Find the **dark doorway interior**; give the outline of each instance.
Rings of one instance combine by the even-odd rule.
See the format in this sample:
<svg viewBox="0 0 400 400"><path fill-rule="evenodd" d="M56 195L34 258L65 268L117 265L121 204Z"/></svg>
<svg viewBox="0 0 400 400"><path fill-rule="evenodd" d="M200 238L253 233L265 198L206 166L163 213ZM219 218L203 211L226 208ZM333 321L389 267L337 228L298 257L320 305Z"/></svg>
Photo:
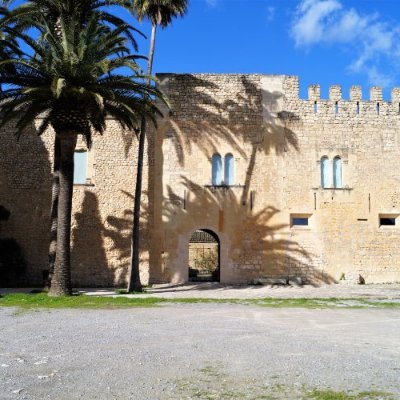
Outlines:
<svg viewBox="0 0 400 400"><path fill-rule="evenodd" d="M218 236L212 231L204 229L196 230L189 241L189 281L194 282L218 282L220 278L220 244Z"/></svg>

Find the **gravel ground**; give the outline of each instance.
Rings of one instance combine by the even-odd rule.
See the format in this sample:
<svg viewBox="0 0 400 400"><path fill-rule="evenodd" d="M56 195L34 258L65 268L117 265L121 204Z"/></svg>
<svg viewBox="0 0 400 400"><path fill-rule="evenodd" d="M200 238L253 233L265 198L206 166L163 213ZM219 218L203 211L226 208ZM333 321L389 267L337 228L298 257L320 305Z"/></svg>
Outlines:
<svg viewBox="0 0 400 400"><path fill-rule="evenodd" d="M145 309L103 310L60 310L20 312L14 309L0 308L0 399L141 399L254 399L269 395L277 399L299 399L308 389L319 388L349 391L378 390L393 393L393 398L400 399L400 312L396 310L350 310L272 309L259 307L227 304L177 304Z"/></svg>
<svg viewBox="0 0 400 400"><path fill-rule="evenodd" d="M307 285L299 286L284 286L280 285L270 286L241 286L223 285L216 283L200 283L202 284L166 285L155 285L147 290L147 296L152 296L168 298L191 298L195 297L208 298L229 298L244 299L272 297L275 298L354 298L361 297L373 299L400 299L400 284L380 284L362 285L336 284L316 286ZM112 295L116 293L113 289L82 289L81 292L89 294L100 295ZM128 295L132 298L136 295Z"/></svg>
<svg viewBox="0 0 400 400"><path fill-rule="evenodd" d="M146 289L146 294L132 295L126 295L129 297L146 296L150 297L177 298L209 298L216 299L233 298L238 299L277 298L358 298L362 297L366 299L391 299L400 300L400 283L388 284L371 284L367 285L337 284L314 286L310 285L296 286L286 286L282 285L266 286L232 285L225 285L217 283L208 283L192 284L188 284L176 285L169 284L155 285ZM111 296L115 295L115 289L111 288L101 289L82 289L76 289L76 291L90 295L96 295ZM30 292L32 290L40 290L40 288L22 288L20 289L0 289L0 293Z"/></svg>

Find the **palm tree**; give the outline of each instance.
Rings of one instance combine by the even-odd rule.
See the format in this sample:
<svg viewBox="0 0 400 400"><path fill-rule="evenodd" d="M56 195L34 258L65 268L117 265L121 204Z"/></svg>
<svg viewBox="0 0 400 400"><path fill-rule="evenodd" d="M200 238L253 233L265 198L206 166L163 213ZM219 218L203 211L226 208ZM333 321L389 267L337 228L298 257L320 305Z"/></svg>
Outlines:
<svg viewBox="0 0 400 400"><path fill-rule="evenodd" d="M28 29L34 27L42 32L45 27L41 24L44 16L47 23L47 27L54 30L54 34L58 35L60 31L59 23L58 22L61 15L67 20L71 15L76 15L81 26L85 26L93 15L100 20L105 26L110 25L116 27L125 25L124 20L107 11L103 6L118 6L129 8L130 2L123 0L108 0L104 1L92 0L32 0L11 10L3 7L0 14L4 16L0 24L6 29L11 29L15 32L24 32ZM51 222L48 261L49 278L46 286L49 286L53 275L56 254L57 240L57 216L59 189L59 159L60 153L58 136L54 143L54 153L52 195L50 218ZM137 43L131 31L142 33L128 25L125 34L130 40L135 51L137 51ZM4 3L8 5L14 1L10 0Z"/></svg>
<svg viewBox="0 0 400 400"><path fill-rule="evenodd" d="M129 25L124 24L116 28L105 27L96 15L92 16L85 26L80 23L78 14L74 13L65 18L62 14L58 20L59 32L55 35L53 26L43 19L39 22L43 25L43 40L34 40L27 35L20 35L31 48L33 54L1 61L0 65L13 65L16 72L6 72L0 78L0 83L10 86L0 94L0 109L3 113L1 126L14 119L19 136L39 115L43 118L38 130L39 136L51 125L60 144L60 189L58 205L57 247L54 273L49 292L50 295L60 295L71 294L70 238L74 159L74 152L78 135L82 135L90 146L92 131L103 132L106 127L106 116L112 116L123 128L136 129L142 114L154 120L158 111L151 99L155 97L162 98L158 90L151 86L143 83L145 78L139 74L139 68L135 60L138 56L130 55L126 39L123 35ZM126 68L131 72L130 76L117 74L119 68Z"/></svg>
<svg viewBox="0 0 400 400"><path fill-rule="evenodd" d="M183 16L186 12L188 7L188 0L133 0L133 11L139 20L148 19L152 25L149 53L147 65L147 75L151 77L155 48L157 26L164 28L170 25L175 17ZM142 291L142 285L140 279L139 258L140 230L139 226L140 220L141 197L142 187L143 163L147 121L143 114L141 122L139 137L137 174L135 191L132 234L132 240L131 259L127 291Z"/></svg>
<svg viewBox="0 0 400 400"><path fill-rule="evenodd" d="M0 25L0 59L6 59L16 55L20 55L21 53L18 43L16 39L12 34L13 30L9 27ZM8 65L0 68L0 75L5 70L10 70L14 66ZM3 6L0 6L0 15L4 15L7 12L7 8ZM0 84L0 93L2 88Z"/></svg>
<svg viewBox="0 0 400 400"><path fill-rule="evenodd" d="M74 15L80 25L86 25L93 15L100 21L105 24L109 24L115 27L126 24L124 20L114 14L107 11L104 6L120 6L128 10L131 4L131 0L105 0L101 1L97 0L30 0L12 9L8 7L16 0L7 0L2 8L6 10L2 23L8 25L12 24L17 31L25 31L30 28L34 27L40 30L44 26L40 23L45 20L48 26L56 31L59 30L58 21L61 15L66 19L70 16ZM141 34L141 32L131 26L127 26L128 30L126 33L133 43L136 43L134 36L129 31L135 31Z"/></svg>

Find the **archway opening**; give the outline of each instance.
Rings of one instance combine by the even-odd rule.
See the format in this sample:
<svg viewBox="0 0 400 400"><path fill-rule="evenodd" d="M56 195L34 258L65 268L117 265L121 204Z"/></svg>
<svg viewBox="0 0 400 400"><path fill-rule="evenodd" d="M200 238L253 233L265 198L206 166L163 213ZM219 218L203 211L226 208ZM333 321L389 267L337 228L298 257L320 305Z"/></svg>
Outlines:
<svg viewBox="0 0 400 400"><path fill-rule="evenodd" d="M220 242L218 236L213 231L205 229L199 229L194 232L189 242L189 281L194 282L219 282L220 278Z"/></svg>

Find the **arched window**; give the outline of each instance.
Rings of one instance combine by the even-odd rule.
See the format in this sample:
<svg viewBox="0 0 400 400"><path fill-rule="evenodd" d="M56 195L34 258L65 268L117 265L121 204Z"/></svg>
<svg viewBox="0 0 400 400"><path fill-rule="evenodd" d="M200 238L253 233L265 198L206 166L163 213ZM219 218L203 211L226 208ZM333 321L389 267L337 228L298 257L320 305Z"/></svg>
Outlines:
<svg viewBox="0 0 400 400"><path fill-rule="evenodd" d="M74 176L73 180L74 184L84 184L86 183L87 175L87 166L88 162L87 155L87 151L83 150L77 150L74 154Z"/></svg>
<svg viewBox="0 0 400 400"><path fill-rule="evenodd" d="M222 172L222 159L220 155L215 153L212 157L212 185L217 186L221 185L223 177Z"/></svg>
<svg viewBox="0 0 400 400"><path fill-rule="evenodd" d="M328 188L332 187L332 179L331 181L332 174L331 163L327 156L325 156L321 158L321 184L322 188Z"/></svg>
<svg viewBox="0 0 400 400"><path fill-rule="evenodd" d="M224 174L225 172L224 181L225 185L226 185L230 186L234 184L234 159L233 155L229 153L230 154L226 154L225 159L225 165L224 167L225 169Z"/></svg>
<svg viewBox="0 0 400 400"><path fill-rule="evenodd" d="M338 156L336 156L333 161L333 172L334 184L334 188L342 188L342 161L340 157Z"/></svg>

